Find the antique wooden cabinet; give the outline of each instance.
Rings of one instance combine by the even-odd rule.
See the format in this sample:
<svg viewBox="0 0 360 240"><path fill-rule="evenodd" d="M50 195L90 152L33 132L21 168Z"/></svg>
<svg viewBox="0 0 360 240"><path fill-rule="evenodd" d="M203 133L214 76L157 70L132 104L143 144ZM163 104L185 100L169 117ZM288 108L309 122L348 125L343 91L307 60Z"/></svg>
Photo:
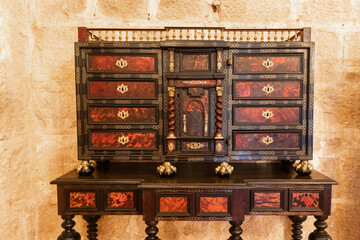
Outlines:
<svg viewBox="0 0 360 240"><path fill-rule="evenodd" d="M293 223L293 239L301 239L301 224L309 214L317 217L316 229L308 239L331 239L325 230L326 226L325 220L330 213L331 187L336 182L315 171L309 176L313 166L307 161L312 159L313 99L314 72L313 67L314 44L310 40L310 29L262 29L186 28L142 29L95 29L79 28L79 42L75 43L75 67L78 141L78 156L81 161L77 171L81 175L91 175L95 167L90 161L97 161L98 165L93 176L79 176L73 171L53 181L58 186L59 214L63 216L65 230L58 239L80 239L79 235L73 228L72 216L80 213L89 224L88 239L97 239L96 220L103 214L142 214L148 226L146 239L158 239L156 224L158 220L226 220L231 222L230 239L241 239L241 223L248 214L289 215Z"/></svg>

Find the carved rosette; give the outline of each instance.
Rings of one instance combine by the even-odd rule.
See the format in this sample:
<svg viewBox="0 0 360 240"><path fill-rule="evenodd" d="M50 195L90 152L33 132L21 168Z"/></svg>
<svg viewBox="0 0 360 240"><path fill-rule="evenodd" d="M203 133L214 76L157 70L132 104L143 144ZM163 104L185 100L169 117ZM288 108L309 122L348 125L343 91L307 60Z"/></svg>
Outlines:
<svg viewBox="0 0 360 240"><path fill-rule="evenodd" d="M222 139L223 138L221 130L222 130L222 110L223 109L222 104L222 97L223 87L216 87L217 96L216 111L216 131L215 138L220 139Z"/></svg>
<svg viewBox="0 0 360 240"><path fill-rule="evenodd" d="M168 87L169 97L169 111L168 109L169 114L168 119L169 117L169 124L168 122L169 129L169 133L168 138L170 139L174 139L175 137L175 131L174 133L175 127L175 102L174 98L175 94L175 87Z"/></svg>

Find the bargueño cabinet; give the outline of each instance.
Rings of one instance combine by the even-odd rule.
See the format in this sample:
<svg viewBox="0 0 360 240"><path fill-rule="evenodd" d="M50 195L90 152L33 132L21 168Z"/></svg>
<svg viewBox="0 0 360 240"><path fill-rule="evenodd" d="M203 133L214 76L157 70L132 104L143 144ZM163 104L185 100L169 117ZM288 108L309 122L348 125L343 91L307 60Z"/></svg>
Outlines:
<svg viewBox="0 0 360 240"><path fill-rule="evenodd" d="M325 230L325 221L330 214L331 188L336 182L314 170L309 162L312 158L314 59L314 44L310 39L310 29L257 29L192 28L136 29L90 29L81 27L79 31L79 40L75 45L75 70L77 117L78 156L81 163L78 168L53 181L58 187L58 210L64 221L63 225L64 231L58 239L80 239L80 235L74 230L73 215L83 215L88 224L88 239L97 239L97 221L102 214L142 214L147 226L146 239L158 239L156 223L163 220L184 220L199 221L220 220L231 221L230 239L241 239L241 225L246 215L288 215L293 223L293 239L302 239L301 225L308 215L316 215L315 230L308 239L332 239ZM96 169L92 161L97 161Z"/></svg>

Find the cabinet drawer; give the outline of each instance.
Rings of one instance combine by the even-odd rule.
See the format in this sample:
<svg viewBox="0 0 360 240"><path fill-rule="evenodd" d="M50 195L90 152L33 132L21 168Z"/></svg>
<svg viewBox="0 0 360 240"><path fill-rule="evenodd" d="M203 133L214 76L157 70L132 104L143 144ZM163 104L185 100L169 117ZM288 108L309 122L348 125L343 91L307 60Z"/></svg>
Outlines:
<svg viewBox="0 0 360 240"><path fill-rule="evenodd" d="M191 214L191 194L183 193L185 194L157 194L156 197L156 216L190 216Z"/></svg>
<svg viewBox="0 0 360 240"><path fill-rule="evenodd" d="M210 53L182 53L181 56L181 71L210 71L210 67L211 55Z"/></svg>
<svg viewBox="0 0 360 240"><path fill-rule="evenodd" d="M98 211L99 209L99 202L98 191L94 189L90 190L72 189L68 189L65 194L66 202L66 207L67 211Z"/></svg>
<svg viewBox="0 0 360 240"><path fill-rule="evenodd" d="M231 194L197 194L197 216L205 216L224 217L231 216Z"/></svg>
<svg viewBox="0 0 360 240"><path fill-rule="evenodd" d="M104 209L108 211L115 211L119 210L124 211L137 211L137 193L135 190L131 191L119 190L105 190L104 193Z"/></svg>
<svg viewBox="0 0 360 240"><path fill-rule="evenodd" d="M156 85L155 81L88 81L88 95L89 99L156 99Z"/></svg>
<svg viewBox="0 0 360 240"><path fill-rule="evenodd" d="M289 201L290 199L289 206L289 211L321 211L322 207L323 195L323 191L309 190L303 191L305 190L290 190L289 196L290 195Z"/></svg>
<svg viewBox="0 0 360 240"><path fill-rule="evenodd" d="M234 74L259 73L289 73L300 74L302 71L303 59L303 55L299 54L285 55L278 55L272 54L274 55L235 55L234 66Z"/></svg>
<svg viewBox="0 0 360 240"><path fill-rule="evenodd" d="M132 149L157 150L157 136L156 131L135 130L119 131L113 130L106 131L94 130L90 132L90 149L98 150L103 149L113 149L117 150L126 149Z"/></svg>
<svg viewBox="0 0 360 240"><path fill-rule="evenodd" d="M267 107L269 108L263 107L239 107L235 106L233 109L233 124L236 125L246 123L301 123L300 118L300 107Z"/></svg>
<svg viewBox="0 0 360 240"><path fill-rule="evenodd" d="M87 68L88 72L109 72L132 73L155 73L157 69L156 64L157 66L157 60L155 54L136 54L130 55L124 54L119 54L115 55L88 55L87 62Z"/></svg>
<svg viewBox="0 0 360 240"><path fill-rule="evenodd" d="M157 107L153 107L149 106L145 107L100 107L91 106L89 109L89 123L92 124L156 124L158 120Z"/></svg>
<svg viewBox="0 0 360 240"><path fill-rule="evenodd" d="M296 149L294 150L300 149L300 132L278 132L256 133L250 133L234 132L235 143L234 144L234 150L249 150L254 149L252 150L267 149Z"/></svg>
<svg viewBox="0 0 360 240"><path fill-rule="evenodd" d="M284 211L284 190L270 190L272 191L266 190L257 190L251 192L251 211L260 211L258 212L267 211L265 212L272 211Z"/></svg>
<svg viewBox="0 0 360 240"><path fill-rule="evenodd" d="M299 81L255 81L234 81L234 99L247 98L261 98L265 99L274 98L301 98L301 82Z"/></svg>

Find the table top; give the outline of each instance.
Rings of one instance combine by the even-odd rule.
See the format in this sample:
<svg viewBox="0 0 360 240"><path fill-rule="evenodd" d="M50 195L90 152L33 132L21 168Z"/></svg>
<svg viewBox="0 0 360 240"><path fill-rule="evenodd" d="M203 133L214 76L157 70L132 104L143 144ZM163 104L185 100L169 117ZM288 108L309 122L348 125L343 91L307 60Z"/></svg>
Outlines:
<svg viewBox="0 0 360 240"><path fill-rule="evenodd" d="M314 170L310 176L300 176L296 173L291 165L276 163L231 163L235 170L229 178L219 178L215 173L215 167L219 165L218 163L178 163L173 164L177 167L177 172L175 176L171 178L163 178L158 175L155 169L160 163L115 163L99 164L92 176L80 176L73 170L58 178L52 181L51 184L133 184L140 185L144 188L163 187L215 187L224 188L222 187L242 188L255 184L306 184L310 185L323 184L335 185L337 182L315 170Z"/></svg>

